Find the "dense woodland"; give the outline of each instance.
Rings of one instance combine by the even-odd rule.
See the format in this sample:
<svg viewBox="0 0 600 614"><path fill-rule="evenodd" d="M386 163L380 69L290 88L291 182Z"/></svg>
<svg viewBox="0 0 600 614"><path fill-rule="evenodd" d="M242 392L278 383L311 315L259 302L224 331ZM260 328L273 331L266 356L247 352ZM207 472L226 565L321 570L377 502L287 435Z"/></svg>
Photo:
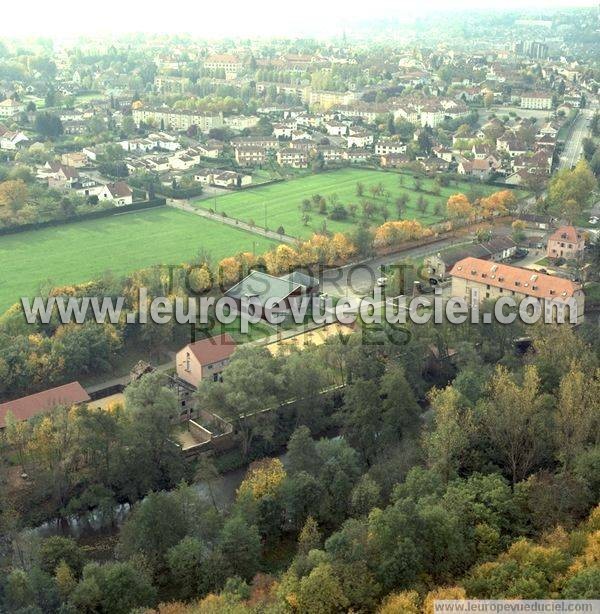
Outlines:
<svg viewBox="0 0 600 614"><path fill-rule="evenodd" d="M241 441L236 458L204 458L194 464L184 464L169 439L169 421L177 410L176 398L156 373L128 386L125 403L108 412L65 408L34 423L9 424L3 456L3 606L10 612L129 612L132 608L161 606L161 612L421 612L436 595L490 597L597 597L600 590L597 505L600 497L600 399L599 340L593 323L574 331L566 326L541 326L528 330L533 346L524 356L516 352L512 340L524 331L505 326L413 327L410 338L403 331L363 330L313 349L277 357L254 347L237 351L222 385L199 389L198 402L234 421ZM110 523L116 502L136 503L115 538L106 538L101 548L86 549L67 537L41 539L21 529L49 517L97 510ZM231 509L222 509L188 485L199 479L214 486L221 470L263 458L251 466ZM244 422L238 417L296 398L293 411L262 413ZM18 489L9 477L14 466L22 467L30 478ZM335 402L319 391L342 384L343 398ZM454 360L432 360L432 345L443 356L456 349ZM285 466L273 456L287 448Z"/></svg>

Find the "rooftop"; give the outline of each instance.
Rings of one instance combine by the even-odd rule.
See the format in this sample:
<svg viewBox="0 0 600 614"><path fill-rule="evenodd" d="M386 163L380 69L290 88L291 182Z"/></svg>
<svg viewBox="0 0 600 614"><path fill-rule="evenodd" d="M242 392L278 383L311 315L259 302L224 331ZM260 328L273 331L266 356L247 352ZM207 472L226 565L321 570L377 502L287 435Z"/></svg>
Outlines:
<svg viewBox="0 0 600 614"><path fill-rule="evenodd" d="M492 262L471 257L467 257L457 262L452 269L451 276L473 281L480 283L513 291L539 298L547 298L566 299L574 296L581 288L577 283L563 278L544 274L534 271L517 267Z"/></svg>
<svg viewBox="0 0 600 614"><path fill-rule="evenodd" d="M55 407L61 405L70 406L89 401L90 397L83 387L77 382L72 382L64 385L1 404L0 405L0 428L6 427L6 416L10 412L17 421L22 421L27 420L39 414L48 412Z"/></svg>

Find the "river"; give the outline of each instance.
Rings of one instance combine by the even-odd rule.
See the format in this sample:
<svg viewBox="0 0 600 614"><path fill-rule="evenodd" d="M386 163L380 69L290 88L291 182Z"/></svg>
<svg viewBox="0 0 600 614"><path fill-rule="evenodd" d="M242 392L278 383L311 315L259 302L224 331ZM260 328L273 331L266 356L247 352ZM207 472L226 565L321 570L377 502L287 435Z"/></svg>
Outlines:
<svg viewBox="0 0 600 614"><path fill-rule="evenodd" d="M67 536L77 539L91 538L106 535L116 534L131 510L131 504L118 504L110 513L104 513L100 510L96 510L83 515L79 515L48 521L32 529L25 530L24 533L34 534L39 537L44 538L56 535ZM212 489L216 505L221 512L226 512L234 502L237 490L246 475L247 466L224 473L214 482ZM197 482L192 485L206 501L212 502L207 484L203 482ZM273 458L279 458L285 465L286 453Z"/></svg>

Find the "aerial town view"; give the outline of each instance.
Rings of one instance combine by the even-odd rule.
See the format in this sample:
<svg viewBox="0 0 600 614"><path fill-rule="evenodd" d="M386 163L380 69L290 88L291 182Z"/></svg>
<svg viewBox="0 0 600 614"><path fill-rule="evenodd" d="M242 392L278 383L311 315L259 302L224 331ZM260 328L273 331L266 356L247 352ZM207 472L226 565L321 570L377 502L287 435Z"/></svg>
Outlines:
<svg viewBox="0 0 600 614"><path fill-rule="evenodd" d="M107 1L88 10L71 0L0 7L0 614L445 614L457 612L600 612L600 5L590 0L509 0L486 6L471 0L402 2L281 4L269 1L164 5Z"/></svg>

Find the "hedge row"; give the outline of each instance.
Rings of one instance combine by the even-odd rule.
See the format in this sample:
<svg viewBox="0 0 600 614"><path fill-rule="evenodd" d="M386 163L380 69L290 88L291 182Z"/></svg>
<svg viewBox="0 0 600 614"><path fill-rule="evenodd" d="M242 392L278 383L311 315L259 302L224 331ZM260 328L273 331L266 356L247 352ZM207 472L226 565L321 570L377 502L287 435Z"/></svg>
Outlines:
<svg viewBox="0 0 600 614"><path fill-rule="evenodd" d="M0 228L0 236L24 232L31 230L38 230L43 228L63 225L82 221L102 218L124 213L144 210L166 205L165 198L154 198L154 199L135 203L118 207L113 207L81 214L66 218L50 220Z"/></svg>

